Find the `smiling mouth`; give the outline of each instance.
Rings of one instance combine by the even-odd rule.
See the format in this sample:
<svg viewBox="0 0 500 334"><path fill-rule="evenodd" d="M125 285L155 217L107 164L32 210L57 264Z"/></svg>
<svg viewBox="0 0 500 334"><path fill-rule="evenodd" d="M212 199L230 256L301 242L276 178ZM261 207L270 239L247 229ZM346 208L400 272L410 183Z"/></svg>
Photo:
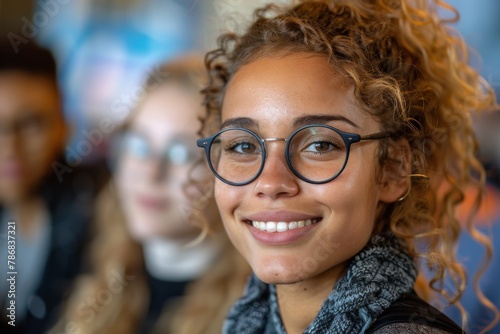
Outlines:
<svg viewBox="0 0 500 334"><path fill-rule="evenodd" d="M297 221L285 222L276 222L270 221L266 222L262 221L248 221L248 224L251 224L253 227L262 231L273 233L278 232L276 233L285 232L291 230L303 228L307 226L315 224L321 221L323 218L312 218L314 219L301 220Z"/></svg>

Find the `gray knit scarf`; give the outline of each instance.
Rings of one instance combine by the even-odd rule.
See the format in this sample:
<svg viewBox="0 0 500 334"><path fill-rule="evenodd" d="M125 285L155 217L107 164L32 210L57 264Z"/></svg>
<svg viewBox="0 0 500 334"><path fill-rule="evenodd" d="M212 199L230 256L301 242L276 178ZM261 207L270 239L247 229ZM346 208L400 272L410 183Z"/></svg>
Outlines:
<svg viewBox="0 0 500 334"><path fill-rule="evenodd" d="M402 242L391 234L374 236L366 247L351 260L345 275L341 277L324 303L317 316L306 330L304 334L333 333L364 333L377 317L395 301L412 290L417 274L416 266L413 260L403 249ZM275 286L263 283L253 274L247 285L245 294L231 309L223 327L223 334L282 334L286 333L280 317L276 294Z"/></svg>

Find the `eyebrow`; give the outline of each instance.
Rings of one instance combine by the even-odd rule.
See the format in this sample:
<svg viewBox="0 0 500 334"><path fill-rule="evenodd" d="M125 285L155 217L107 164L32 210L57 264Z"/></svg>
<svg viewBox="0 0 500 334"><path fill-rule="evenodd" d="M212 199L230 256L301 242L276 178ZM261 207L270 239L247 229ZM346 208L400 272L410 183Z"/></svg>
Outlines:
<svg viewBox="0 0 500 334"><path fill-rule="evenodd" d="M360 128L357 124L345 117L340 115L309 115L297 118L293 121L293 127L299 127L312 124L325 124L332 121L342 121L356 128Z"/></svg>
<svg viewBox="0 0 500 334"><path fill-rule="evenodd" d="M343 116L339 115L308 115L306 116L299 117L294 120L293 125L295 127L299 127L312 124L326 124L332 121L342 121L356 128L360 128L357 124ZM258 122L253 119L246 117L237 117L228 119L221 124L221 129L231 127L255 128L259 128Z"/></svg>
<svg viewBox="0 0 500 334"><path fill-rule="evenodd" d="M237 117L235 118L231 118L224 121L221 126L221 129L231 127L253 128L259 128L258 122L250 118L244 117Z"/></svg>

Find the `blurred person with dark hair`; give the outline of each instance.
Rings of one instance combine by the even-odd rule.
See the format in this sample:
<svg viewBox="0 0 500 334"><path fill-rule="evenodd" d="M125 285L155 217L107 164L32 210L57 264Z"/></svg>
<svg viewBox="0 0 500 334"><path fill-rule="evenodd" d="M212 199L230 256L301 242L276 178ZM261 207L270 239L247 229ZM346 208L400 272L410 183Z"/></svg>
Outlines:
<svg viewBox="0 0 500 334"><path fill-rule="evenodd" d="M77 331L81 333L183 333L187 334L220 333L225 316L231 304L242 294L250 269L233 247L224 232L209 186L213 178L206 165L198 164L204 158L196 146L197 131L200 126L198 119L203 111L201 91L206 75L202 60L195 57L184 57L161 65L145 82L143 98L112 141L113 179L100 195L97 201L95 238L90 249L93 272L80 277L63 317L54 329L54 333ZM189 180L195 180L205 186L195 187Z"/></svg>
<svg viewBox="0 0 500 334"><path fill-rule="evenodd" d="M0 45L0 260L2 270L0 282L1 333L41 333L50 327L57 317L59 305L67 289L80 269L81 256L86 236L87 225L90 218L94 188L93 175L65 165L63 156L64 146L68 133L68 127L63 116L61 98L57 82L56 63L51 52L31 42L23 45L16 50L5 40Z"/></svg>

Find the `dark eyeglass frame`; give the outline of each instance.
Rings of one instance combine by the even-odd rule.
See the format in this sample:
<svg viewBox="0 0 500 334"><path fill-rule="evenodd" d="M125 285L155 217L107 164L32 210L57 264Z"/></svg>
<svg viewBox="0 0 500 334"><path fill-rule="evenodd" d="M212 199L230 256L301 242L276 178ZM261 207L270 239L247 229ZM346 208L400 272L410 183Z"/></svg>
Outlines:
<svg viewBox="0 0 500 334"><path fill-rule="evenodd" d="M310 124L297 129L287 138L262 138L257 134L249 129L237 127L225 128L211 136L197 140L197 146L204 149L209 166L214 175L220 180L225 183L234 186L241 186L246 185L254 181L261 173L264 167L267 154L265 147L265 142L270 141L283 141L286 143L285 152L285 156L289 169L301 180L311 184L322 184L330 182L339 176L345 168L349 157L351 144L366 140L378 140L390 137L390 133L384 131L370 134L363 136L353 133L345 132L331 126L323 124ZM339 172L326 180L320 181L309 180L298 172L293 166L290 156L290 143L295 136L301 131L313 127L320 127L332 130L341 136L346 146L346 154L344 163ZM243 182L232 182L223 178L218 174L213 166L210 155L211 147L216 137L225 132L231 130L238 130L246 132L250 134L258 140L262 154L262 162L260 168L250 180Z"/></svg>

